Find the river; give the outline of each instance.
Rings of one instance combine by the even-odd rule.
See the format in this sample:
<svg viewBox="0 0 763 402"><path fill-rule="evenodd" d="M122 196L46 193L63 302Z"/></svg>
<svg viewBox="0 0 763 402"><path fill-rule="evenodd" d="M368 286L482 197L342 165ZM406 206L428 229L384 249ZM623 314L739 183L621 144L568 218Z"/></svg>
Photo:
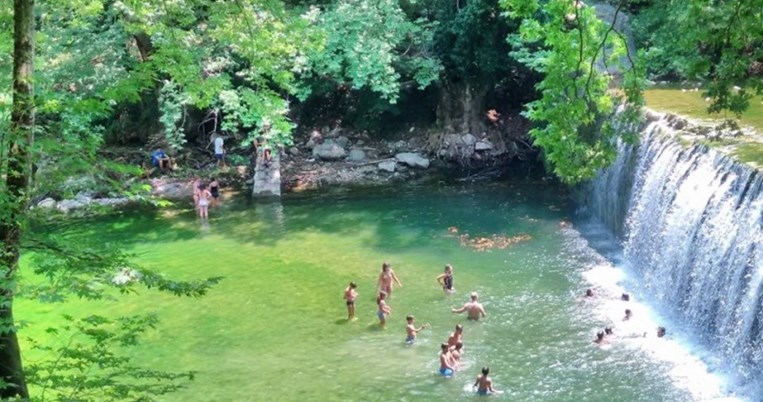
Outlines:
<svg viewBox="0 0 763 402"><path fill-rule="evenodd" d="M137 364L160 369L198 371L188 388L161 398L168 401L307 401L473 400L471 386L481 367L489 366L495 387L506 392L498 398L511 401L729 401L722 377L711 373L687 340L691 335L678 330L634 294L630 302L619 300L630 273L618 266L618 242L592 220L576 220L566 192L548 181L511 180L497 183L447 184L349 192L291 194L278 204L250 204L243 200L228 200L220 207L211 209L209 222L201 223L187 206L83 221L58 231L72 242L114 242L137 254L139 262L179 279L199 279L220 274L226 278L201 299L184 299L145 290L113 301L88 302L75 300L55 306L20 299L16 315L28 322L23 334L44 339L43 327L59 322L61 314L81 315L94 312L109 315L156 312L161 324L129 352ZM380 330L375 315L375 284L383 261L390 262L403 283L389 301L392 311L387 330ZM439 346L458 323L464 325L465 355L461 369L449 380L437 375ZM470 291L477 291L489 314L482 322L471 322L449 310L466 302ZM342 291L351 280L358 283L357 321L347 323ZM412 348L405 345L405 315L414 314L418 324L431 323ZM454 266L455 294L447 296L434 280L447 262ZM605 347L596 346L592 341L605 326L613 327L615 335ZM657 324L669 328L666 338L655 337ZM626 307L634 311L633 321L621 321ZM589 286L597 292L593 299L581 297ZM26 348L30 360L43 356Z"/></svg>

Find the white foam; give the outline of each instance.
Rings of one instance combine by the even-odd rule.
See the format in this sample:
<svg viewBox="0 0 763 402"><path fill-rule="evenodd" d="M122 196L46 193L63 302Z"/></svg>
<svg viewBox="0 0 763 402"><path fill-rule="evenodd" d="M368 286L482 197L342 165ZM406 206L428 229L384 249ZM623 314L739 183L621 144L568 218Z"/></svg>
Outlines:
<svg viewBox="0 0 763 402"><path fill-rule="evenodd" d="M675 385L689 393L696 402L737 402L745 400L729 394L726 390L728 379L715 372L699 357L705 351L688 341L682 333L672 333L673 325L649 306L630 294L630 301L621 301L621 295L628 292L625 286L630 278L625 269L605 263L599 262L582 273L583 278L590 284L596 295L589 303L598 319L611 323L615 336L611 338L612 354L621 348L639 350L666 368ZM658 326L667 327L667 336L659 339L656 334ZM623 321L626 307L634 314L630 320Z"/></svg>

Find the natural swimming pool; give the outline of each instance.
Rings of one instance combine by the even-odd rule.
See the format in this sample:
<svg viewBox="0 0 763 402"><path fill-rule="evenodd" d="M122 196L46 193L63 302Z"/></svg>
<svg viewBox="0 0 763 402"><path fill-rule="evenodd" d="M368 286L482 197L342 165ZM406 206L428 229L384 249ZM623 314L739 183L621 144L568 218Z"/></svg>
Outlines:
<svg viewBox="0 0 763 402"><path fill-rule="evenodd" d="M469 387L482 366L490 366L495 387L506 391L499 399L514 401L699 401L717 397L712 390L702 393L676 379L676 365L653 355L671 348L645 348L641 339L621 338L605 349L592 345L595 332L610 324L623 336L625 328L617 316L623 304L614 300L616 289L607 281L615 271L569 224L572 212L565 193L549 183L539 181L446 185L288 196L281 204L252 204L235 200L211 211L209 223L200 223L190 208L127 215L82 222L62 232L72 241L85 238L116 242L139 254L140 262L180 279L199 279L220 274L226 278L202 299L181 299L148 291L116 301L72 302L62 305L41 305L20 300L16 309L30 333L57 320L61 314L156 312L162 322L133 352L138 364L169 370L194 370L199 372L189 388L161 399L171 401L355 400L370 401L409 400L473 400ZM379 331L374 298L375 284L383 261L390 261L404 286L396 290L389 303L393 311L387 329ZM464 368L450 380L436 375L438 347L457 324L464 324ZM477 324L449 311L467 301L469 291L477 291L490 316ZM414 314L419 324L432 323L413 347L405 347L405 315ZM348 323L342 293L350 280L358 283L357 321ZM435 281L446 263L453 264L456 293L447 297ZM579 298L588 286L596 286L598 297L588 302ZM502 241L523 235L521 242Z"/></svg>

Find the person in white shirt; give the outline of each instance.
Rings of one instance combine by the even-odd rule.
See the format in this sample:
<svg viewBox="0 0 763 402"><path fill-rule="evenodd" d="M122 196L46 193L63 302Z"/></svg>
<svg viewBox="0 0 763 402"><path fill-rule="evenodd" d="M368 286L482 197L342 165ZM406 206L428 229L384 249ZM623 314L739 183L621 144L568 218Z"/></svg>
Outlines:
<svg viewBox="0 0 763 402"><path fill-rule="evenodd" d="M217 167L225 167L224 154L225 154L224 149L224 141L222 135L214 135L212 142L214 145L214 150L215 158L217 161Z"/></svg>

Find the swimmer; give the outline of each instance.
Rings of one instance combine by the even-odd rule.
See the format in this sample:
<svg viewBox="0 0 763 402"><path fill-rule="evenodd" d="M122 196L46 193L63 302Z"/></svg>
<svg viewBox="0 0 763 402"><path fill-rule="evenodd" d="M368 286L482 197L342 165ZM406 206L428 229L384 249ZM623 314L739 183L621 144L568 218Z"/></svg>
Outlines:
<svg viewBox="0 0 763 402"><path fill-rule="evenodd" d="M608 343L608 342L604 337L605 333L601 331L596 333L596 339L593 340L593 344L594 343L600 346Z"/></svg>
<svg viewBox="0 0 763 402"><path fill-rule="evenodd" d="M382 291L377 298L377 304L378 308L377 315L380 321L380 325L383 329L385 327L387 318L391 312L391 308L386 304L385 299L387 295L386 293Z"/></svg>
<svg viewBox="0 0 763 402"><path fill-rule="evenodd" d="M621 300L626 302L630 300L630 298L629 294L625 293L624 292L621 296Z"/></svg>
<svg viewBox="0 0 763 402"><path fill-rule="evenodd" d="M623 319L623 321L627 321L631 319L632 317L632 311L630 309L626 309L625 311L625 315Z"/></svg>
<svg viewBox="0 0 763 402"><path fill-rule="evenodd" d="M395 273L390 264L384 261L382 268L378 281L378 286L379 290L385 292L387 296L391 296L392 291L393 287L393 282L402 288L402 285Z"/></svg>
<svg viewBox="0 0 763 402"><path fill-rule="evenodd" d="M468 315L468 319L473 320L478 320L482 317L486 317L486 313L484 307L478 300L478 296L477 292L472 292L470 295L471 301L466 303L460 309L452 308L452 313L461 313L466 311Z"/></svg>
<svg viewBox="0 0 763 402"><path fill-rule="evenodd" d="M489 367L483 367L481 371L483 373L478 376L473 386L473 387L477 388L477 395L483 395L498 394L503 392L493 388L492 381L489 377Z"/></svg>
<svg viewBox="0 0 763 402"><path fill-rule="evenodd" d="M444 273L436 277L437 282L441 285L444 291L448 294L452 293L456 290L453 287L453 269L451 265L447 264L444 269Z"/></svg>
<svg viewBox="0 0 763 402"><path fill-rule="evenodd" d="M346 302L348 313L348 321L354 319L355 315L355 302L358 295L356 290L357 286L354 282L350 282L349 286L345 289L344 294L344 299Z"/></svg>
<svg viewBox="0 0 763 402"><path fill-rule="evenodd" d="M611 327L606 327L604 330L605 336L609 337L610 336L614 336L614 335L613 331Z"/></svg>
<svg viewBox="0 0 763 402"><path fill-rule="evenodd" d="M585 297L588 298L592 298L594 297L594 293L592 289L590 288L588 288L585 293Z"/></svg>
<svg viewBox="0 0 763 402"><path fill-rule="evenodd" d="M439 373L443 376L447 377L451 377L454 373L455 369L452 360L452 358L449 347L447 343L441 343L440 364Z"/></svg>
<svg viewBox="0 0 763 402"><path fill-rule="evenodd" d="M407 335L406 340L406 344L411 345L415 342L417 333L430 326L427 323L416 329L414 322L416 318L412 315L408 315L406 318L407 323L406 328Z"/></svg>
<svg viewBox="0 0 763 402"><path fill-rule="evenodd" d="M661 338L665 336L666 332L666 328L661 326L657 328L657 337Z"/></svg>
<svg viewBox="0 0 763 402"><path fill-rule="evenodd" d="M448 347L452 349L455 348L458 343L462 343L463 341L463 327L460 323L454 327L455 328L454 332L449 336L447 344L448 344Z"/></svg>
<svg viewBox="0 0 763 402"><path fill-rule="evenodd" d="M463 342L459 341L458 341L451 351L452 361L453 359L454 363L458 363L460 360L463 354Z"/></svg>

